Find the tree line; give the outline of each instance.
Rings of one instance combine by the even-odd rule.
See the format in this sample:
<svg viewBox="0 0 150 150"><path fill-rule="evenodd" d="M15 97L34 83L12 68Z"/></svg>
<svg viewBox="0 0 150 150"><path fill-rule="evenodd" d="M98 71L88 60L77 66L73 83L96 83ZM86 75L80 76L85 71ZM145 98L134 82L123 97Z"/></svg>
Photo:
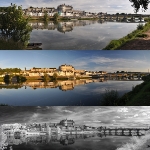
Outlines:
<svg viewBox="0 0 150 150"><path fill-rule="evenodd" d="M19 68L6 68L4 69L0 68L0 73L1 75L5 73L20 73L21 69Z"/></svg>

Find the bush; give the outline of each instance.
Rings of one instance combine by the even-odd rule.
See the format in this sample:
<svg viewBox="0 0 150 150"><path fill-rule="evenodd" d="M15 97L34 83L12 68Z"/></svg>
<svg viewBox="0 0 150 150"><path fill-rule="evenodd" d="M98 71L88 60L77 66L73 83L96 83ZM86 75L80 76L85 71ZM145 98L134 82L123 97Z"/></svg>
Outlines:
<svg viewBox="0 0 150 150"><path fill-rule="evenodd" d="M25 46L20 42L16 42L11 39L12 40L6 40L2 38L0 38L0 49L3 50L20 50L25 49Z"/></svg>
<svg viewBox="0 0 150 150"><path fill-rule="evenodd" d="M141 91L142 85L143 84L138 84L140 85L137 85L133 88L132 86L132 91L135 95L136 94Z"/></svg>
<svg viewBox="0 0 150 150"><path fill-rule="evenodd" d="M112 40L109 45L105 48L106 50L115 49L115 48L120 46L120 41L116 40Z"/></svg>
<svg viewBox="0 0 150 150"><path fill-rule="evenodd" d="M128 34L127 36L128 38L132 38L132 34Z"/></svg>
<svg viewBox="0 0 150 150"><path fill-rule="evenodd" d="M25 82L27 80L26 77L25 77L21 75L17 75L16 78L17 76L17 82L21 83L19 82Z"/></svg>
<svg viewBox="0 0 150 150"><path fill-rule="evenodd" d="M116 106L117 105L117 101L119 97L118 92L114 90L109 91L111 90L107 90L106 90L104 95L103 93L103 99L101 104L104 106Z"/></svg>
<svg viewBox="0 0 150 150"><path fill-rule="evenodd" d="M137 30L143 30L144 29L144 25L142 24L138 24L137 26Z"/></svg>
<svg viewBox="0 0 150 150"><path fill-rule="evenodd" d="M147 37L147 34L137 34L136 37L140 37L144 38Z"/></svg>

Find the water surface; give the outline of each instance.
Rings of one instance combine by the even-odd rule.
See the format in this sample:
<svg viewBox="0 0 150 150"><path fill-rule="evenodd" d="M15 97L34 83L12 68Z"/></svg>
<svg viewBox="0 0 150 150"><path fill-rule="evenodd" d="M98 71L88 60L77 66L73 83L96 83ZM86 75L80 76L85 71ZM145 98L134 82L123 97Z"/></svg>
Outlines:
<svg viewBox="0 0 150 150"><path fill-rule="evenodd" d="M45 83L43 82L28 82L17 86L9 85L0 85L1 89L0 90L0 103L4 103L9 105L20 106L73 106L77 105L83 106L81 105L88 106L94 106L99 105L106 90L117 90L120 96L127 92L131 91L133 87L143 82L144 81L123 81L109 80L105 81L97 80L75 80L67 81L69 80L65 81L61 81Z"/></svg>
<svg viewBox="0 0 150 150"><path fill-rule="evenodd" d="M49 22L45 24L42 22L36 22L36 21L28 23L32 26L33 30L30 36L30 42L33 43L42 43L42 44L41 48L47 50L47 49L54 50L98 50L102 49L108 45L111 40L121 38L136 29L139 23L135 23L115 22L102 22L99 20L94 21L90 20L76 20L78 21L59 22L54 24L53 22Z"/></svg>
<svg viewBox="0 0 150 150"><path fill-rule="evenodd" d="M56 135L51 137L50 138L42 136L36 136L38 137L33 136L33 137L31 136L27 138L22 141L18 139L14 139L14 137L9 138L9 143L10 143L7 147L8 150L11 148L15 149L13 150L20 149L27 150L25 149L36 150L38 149L43 150L50 150L48 149L55 150L59 150L57 149L64 150L101 150L99 149L106 150L116 150L119 146L120 148L122 144L128 142L130 139L130 137L120 136L109 136L101 138L101 137L93 135L64 135L59 137L59 134L56 138Z"/></svg>

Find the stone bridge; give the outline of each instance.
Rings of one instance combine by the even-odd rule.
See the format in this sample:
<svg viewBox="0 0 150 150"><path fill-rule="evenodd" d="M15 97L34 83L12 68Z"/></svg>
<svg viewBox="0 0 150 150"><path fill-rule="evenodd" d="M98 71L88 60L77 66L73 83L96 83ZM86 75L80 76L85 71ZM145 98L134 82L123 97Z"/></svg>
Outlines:
<svg viewBox="0 0 150 150"><path fill-rule="evenodd" d="M121 129L123 128L119 128L117 129L102 129L98 130L101 132L99 133L103 135L107 135L112 136L110 135L115 136L131 136L135 135L136 136L140 136L145 135L146 131L150 130L147 128L125 128Z"/></svg>

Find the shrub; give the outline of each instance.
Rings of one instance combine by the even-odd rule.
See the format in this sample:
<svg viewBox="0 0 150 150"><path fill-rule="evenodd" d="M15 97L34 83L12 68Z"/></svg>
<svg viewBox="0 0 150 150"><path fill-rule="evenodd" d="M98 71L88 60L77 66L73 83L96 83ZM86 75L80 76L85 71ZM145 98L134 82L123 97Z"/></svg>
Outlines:
<svg viewBox="0 0 150 150"><path fill-rule="evenodd" d="M147 37L147 34L137 34L136 37L140 37L144 38Z"/></svg>
<svg viewBox="0 0 150 150"><path fill-rule="evenodd" d="M150 75L146 76L144 76L143 75L142 80L146 81L150 81Z"/></svg>
<svg viewBox="0 0 150 150"><path fill-rule="evenodd" d="M120 41L116 40L112 40L109 45L105 48L106 50L115 49L115 48L120 46Z"/></svg>
<svg viewBox="0 0 150 150"><path fill-rule="evenodd" d="M109 91L111 90L106 90L104 94L103 95L103 99L101 104L107 106L116 106L117 105L117 101L119 97L118 92L115 90L113 90Z"/></svg>
<svg viewBox="0 0 150 150"><path fill-rule="evenodd" d="M144 29L144 25L142 24L138 24L137 26L137 30L143 30Z"/></svg>

